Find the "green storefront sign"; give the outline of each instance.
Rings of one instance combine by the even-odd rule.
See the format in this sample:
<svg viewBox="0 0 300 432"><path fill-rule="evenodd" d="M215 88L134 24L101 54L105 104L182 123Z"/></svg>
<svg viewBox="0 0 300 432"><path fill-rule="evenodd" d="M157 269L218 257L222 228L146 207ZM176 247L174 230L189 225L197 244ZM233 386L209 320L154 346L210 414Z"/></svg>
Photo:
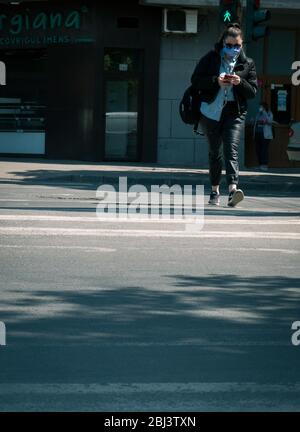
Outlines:
<svg viewBox="0 0 300 432"><path fill-rule="evenodd" d="M91 14L86 6L79 6L81 7L67 10L65 9L55 11L48 9L42 10L18 8L18 13L12 13L10 9L0 8L0 47L18 47L37 46L54 45L93 42L94 40L92 36Z"/></svg>

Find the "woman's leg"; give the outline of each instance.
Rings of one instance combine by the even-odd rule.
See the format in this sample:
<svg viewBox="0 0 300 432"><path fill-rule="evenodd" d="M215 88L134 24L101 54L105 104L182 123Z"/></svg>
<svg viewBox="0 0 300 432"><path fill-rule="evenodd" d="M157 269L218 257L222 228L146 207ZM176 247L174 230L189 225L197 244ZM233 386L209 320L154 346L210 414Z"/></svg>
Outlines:
<svg viewBox="0 0 300 432"><path fill-rule="evenodd" d="M220 133L220 126L219 122L210 119L202 115L201 120L201 125L205 134L207 137L209 149L209 174L212 187L213 190L219 192L219 186L221 178L222 170L222 154L221 149L222 139Z"/></svg>
<svg viewBox="0 0 300 432"><path fill-rule="evenodd" d="M245 114L239 115L234 113L228 112L224 112L224 116L220 119L222 120L221 132L223 143L223 148L226 171L226 177L227 183L230 188L231 189L237 186L230 186L232 185L237 185L239 178L239 169L238 150L241 134L243 127L245 118Z"/></svg>
<svg viewBox="0 0 300 432"><path fill-rule="evenodd" d="M221 130L226 171L226 178L229 189L228 206L234 207L244 199L243 191L237 188L239 177L239 168L238 151L241 134L244 124L245 114L239 115L235 105L225 106L222 113L221 122Z"/></svg>

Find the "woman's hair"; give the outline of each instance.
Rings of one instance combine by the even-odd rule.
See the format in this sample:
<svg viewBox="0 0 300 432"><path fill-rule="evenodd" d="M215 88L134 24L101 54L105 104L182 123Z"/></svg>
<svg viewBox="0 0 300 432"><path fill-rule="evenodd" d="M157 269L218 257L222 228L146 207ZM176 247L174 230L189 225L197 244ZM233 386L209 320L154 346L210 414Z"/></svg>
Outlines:
<svg viewBox="0 0 300 432"><path fill-rule="evenodd" d="M219 40L216 45L216 46L219 50L222 49L224 40L228 37L232 37L235 38L239 36L243 39L243 32L239 23L232 23L227 25L221 34Z"/></svg>

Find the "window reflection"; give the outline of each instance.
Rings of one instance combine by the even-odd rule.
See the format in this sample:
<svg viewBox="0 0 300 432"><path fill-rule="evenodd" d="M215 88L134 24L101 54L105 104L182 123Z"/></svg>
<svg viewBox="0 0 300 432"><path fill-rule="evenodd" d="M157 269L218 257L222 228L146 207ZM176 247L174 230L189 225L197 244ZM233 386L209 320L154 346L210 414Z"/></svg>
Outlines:
<svg viewBox="0 0 300 432"><path fill-rule="evenodd" d="M137 104L138 80L130 79L132 80L115 80L107 81L106 90L106 120L105 135L106 139L105 146L105 155L108 159L131 160L135 160L137 156L137 133L138 119Z"/></svg>

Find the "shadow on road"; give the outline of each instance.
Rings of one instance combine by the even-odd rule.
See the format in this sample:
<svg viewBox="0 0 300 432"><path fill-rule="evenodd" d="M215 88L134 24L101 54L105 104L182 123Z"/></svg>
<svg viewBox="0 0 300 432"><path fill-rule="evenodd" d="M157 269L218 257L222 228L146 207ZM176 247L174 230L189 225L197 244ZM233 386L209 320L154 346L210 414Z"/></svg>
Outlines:
<svg viewBox="0 0 300 432"><path fill-rule="evenodd" d="M128 187L138 183L144 185L149 191L152 184L166 184L170 186L175 184L186 185L204 185L208 193L210 188L208 174L203 172L178 174L161 169L159 172L144 171L141 165L140 170L136 169L113 170L113 171L97 169L93 170L65 170L67 171L48 169L36 170L16 171L9 173L16 176L16 179L4 180L0 180L2 184L8 183L12 184L27 185L33 184L53 187L55 184L64 187L80 190L94 189L101 184L110 184L117 187L119 182L119 177L124 176L128 178ZM285 173L283 177L277 172L270 172L266 174L250 172L242 175L240 179L240 186L249 194L255 192L257 197L265 196L266 192L269 196L278 196L291 195L296 197L300 197L300 177L293 173ZM224 190L227 188L224 175L221 185Z"/></svg>
<svg viewBox="0 0 300 432"><path fill-rule="evenodd" d="M8 289L11 300L2 293L0 318L7 324L7 347L2 350L0 376L1 382L42 383L109 383L202 382L218 382L295 383L300 381L300 350L291 345L291 323L299 318L300 303L299 299L300 279L287 277L241 277L229 274L192 277L184 275L165 276L166 283L163 289L158 286L152 289L136 286L112 289L106 288L96 277L74 278L74 285L68 289L63 285L44 290L31 290L27 287ZM187 407L196 395L179 393L174 406L182 406L177 400L184 401ZM211 393L211 410L222 405L223 394ZM128 407L123 396L107 394L104 402L114 401ZM249 393L246 398L259 400L257 395ZM293 393L286 396L289 405L293 399ZM275 405L271 394L269 400L270 408ZM239 399L237 394L232 393L232 397ZM68 400L63 407L68 410ZM173 400L169 393L166 400ZM244 408L249 409L246 399ZM66 276L66 281L73 281Z"/></svg>
<svg viewBox="0 0 300 432"><path fill-rule="evenodd" d="M5 299L5 293L1 294L1 319L9 323L12 343L53 344L75 342L86 344L125 343L145 344L149 343L176 344L194 343L214 347L215 343L221 346L230 342L239 346L243 342L258 344L271 343L289 345L291 322L299 319L300 301L300 279L286 276L278 277L242 277L234 275L214 275L194 277L185 275L165 276L167 284L163 290L138 287L107 289L94 277L85 277L78 280L74 278L74 289L65 289L64 285L55 287L51 290L9 289L9 295L13 300ZM272 342L266 338L266 332L272 335ZM69 283L73 279L66 276ZM75 286L82 282L82 287ZM243 335L241 340L238 335Z"/></svg>

